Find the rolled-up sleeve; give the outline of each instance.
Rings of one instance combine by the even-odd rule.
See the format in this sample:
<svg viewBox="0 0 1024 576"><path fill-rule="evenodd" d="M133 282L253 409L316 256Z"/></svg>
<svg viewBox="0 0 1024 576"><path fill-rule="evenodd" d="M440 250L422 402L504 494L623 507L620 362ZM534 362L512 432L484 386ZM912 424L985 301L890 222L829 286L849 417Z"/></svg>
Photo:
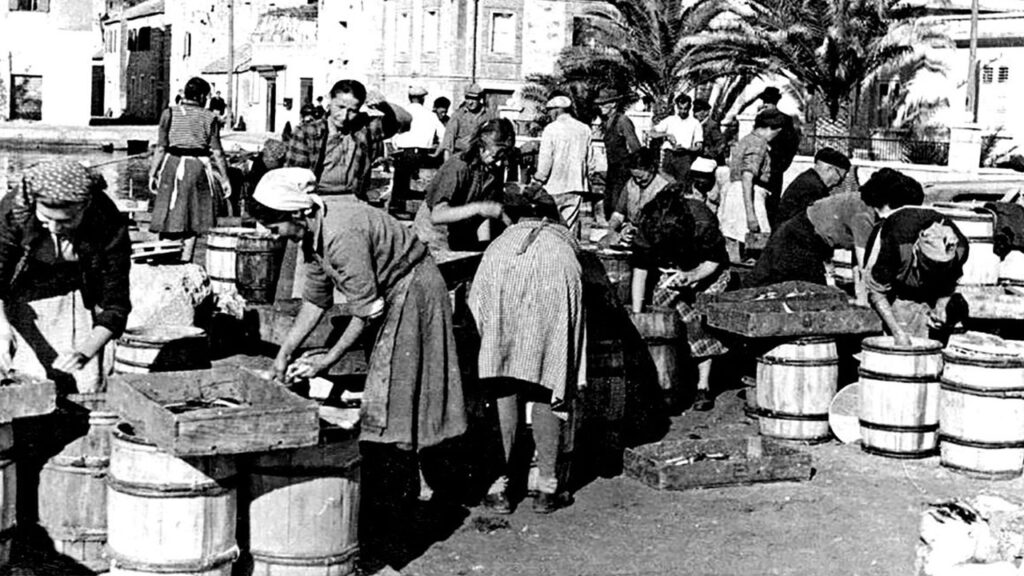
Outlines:
<svg viewBox="0 0 1024 576"><path fill-rule="evenodd" d="M767 147L759 143L755 144L749 144L742 149L742 155L740 167L740 172L750 172L756 176L760 174L768 151Z"/></svg>
<svg viewBox="0 0 1024 576"><path fill-rule="evenodd" d="M345 297L352 315L361 318L374 318L384 311L384 299L380 292L371 243L366 230L352 230L342 232L334 236L325 248L325 256L337 276L339 290Z"/></svg>
<svg viewBox="0 0 1024 576"><path fill-rule="evenodd" d="M426 194L426 202L429 208L433 209L438 204L445 202L451 204L456 191L463 187L464 175L461 166L466 165L454 156L444 163L428 186Z"/></svg>

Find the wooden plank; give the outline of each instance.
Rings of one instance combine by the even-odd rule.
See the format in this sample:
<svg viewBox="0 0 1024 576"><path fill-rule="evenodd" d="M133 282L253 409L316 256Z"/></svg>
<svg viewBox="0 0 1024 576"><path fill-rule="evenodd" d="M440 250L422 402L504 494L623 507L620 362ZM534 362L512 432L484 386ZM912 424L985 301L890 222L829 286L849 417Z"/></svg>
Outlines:
<svg viewBox="0 0 1024 576"><path fill-rule="evenodd" d="M627 475L656 489L679 490L782 481L802 481L811 478L812 460L810 455L760 437L749 438L694 440L669 440L627 449L624 455L624 470Z"/></svg>
<svg viewBox="0 0 1024 576"><path fill-rule="evenodd" d="M36 378L23 374L14 374L0 382L0 424L7 423L15 419L23 418L48 414L54 411L56 406L56 387L54 381Z"/></svg>
<svg viewBox="0 0 1024 576"><path fill-rule="evenodd" d="M698 294L696 301L698 306L714 303L747 303L751 301L770 300L807 300L837 302L847 302L850 298L842 289L800 281L788 281L761 287L736 290L715 294Z"/></svg>
<svg viewBox="0 0 1024 576"><path fill-rule="evenodd" d="M178 456L205 456L219 454L235 454L313 445L318 441L319 429L316 403L293 394L280 384L262 379L252 371L233 366L221 366L208 370L146 374L116 375L110 381L109 400L114 410L138 428L142 435L165 451ZM224 398L236 400L237 406L221 406L211 403ZM182 406L186 403L194 403L192 407Z"/></svg>

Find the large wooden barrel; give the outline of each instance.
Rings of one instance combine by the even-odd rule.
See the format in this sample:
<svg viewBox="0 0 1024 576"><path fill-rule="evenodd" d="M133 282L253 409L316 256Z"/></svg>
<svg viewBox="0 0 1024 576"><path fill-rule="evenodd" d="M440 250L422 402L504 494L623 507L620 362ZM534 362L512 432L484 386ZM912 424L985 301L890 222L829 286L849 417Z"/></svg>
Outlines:
<svg viewBox="0 0 1024 576"><path fill-rule="evenodd" d="M126 330L117 341L114 353L114 371L118 373L143 373L187 370L208 368L210 364L210 351L206 331L193 326L155 326Z"/></svg>
<svg viewBox="0 0 1024 576"><path fill-rule="evenodd" d="M121 423L113 431L108 489L108 538L112 575L166 574L208 576L230 576L233 562L238 556L236 541L237 502L235 489L236 471L233 457L215 457L181 459L162 451L137 435L129 424Z"/></svg>
<svg viewBox="0 0 1024 576"><path fill-rule="evenodd" d="M329 431L317 446L254 455L245 466L248 478L245 516L247 520L249 538L246 548L252 560L252 575L258 576L343 576L354 573L359 549L357 534L360 491L360 458L357 442L351 433L339 429Z"/></svg>
<svg viewBox="0 0 1024 576"><path fill-rule="evenodd" d="M16 522L16 498L17 494L16 463L13 455L14 441L13 427L10 423L0 424L0 571L10 561L11 544Z"/></svg>
<svg viewBox="0 0 1024 576"><path fill-rule="evenodd" d="M39 525L44 528L56 551L97 572L106 572L110 564L105 551L107 539L107 513L106 482L110 453L110 433L117 420L116 413L108 411L105 394L79 394L70 396L61 402L60 417L62 421L86 418L88 423L85 434L70 441L59 453L48 460L40 469L37 504Z"/></svg>
<svg viewBox="0 0 1024 576"><path fill-rule="evenodd" d="M236 286L239 293L249 304L268 304L274 301L287 239L274 235L245 234L238 237L236 248Z"/></svg>
<svg viewBox="0 0 1024 576"><path fill-rule="evenodd" d="M862 448L867 453L896 458L920 458L934 455L937 446L939 390L939 376L941 372L941 342L915 337L910 346L896 347L891 336L865 338L860 372L860 421Z"/></svg>
<svg viewBox="0 0 1024 576"><path fill-rule="evenodd" d="M838 374L838 356L834 339L813 337L799 339L781 344L760 357L757 362L756 391L760 431L762 435L778 438L813 442L827 440L830 436L828 420L828 407L837 390Z"/></svg>
<svg viewBox="0 0 1024 576"><path fill-rule="evenodd" d="M671 407L678 404L681 380L680 336L684 331L679 315L675 309L653 307L649 311L631 315L633 323L645 343L657 375L657 382L663 393L664 400Z"/></svg>
<svg viewBox="0 0 1024 576"><path fill-rule="evenodd" d="M206 267L213 292L218 294L223 293L230 293L236 291L236 251L239 238L244 235L254 234L256 229L241 227L220 227L209 230L206 239Z"/></svg>
<svg viewBox="0 0 1024 576"><path fill-rule="evenodd" d="M999 279L1000 259L994 254L994 214L983 210L975 210L973 205L960 203L937 203L929 206L950 218L968 240L970 247L967 261L963 268L963 273L958 283L964 285L996 285Z"/></svg>
<svg viewBox="0 0 1024 576"><path fill-rule="evenodd" d="M944 365L940 397L940 461L943 466L973 476L995 479L1007 479L1019 476L1024 468L1024 358L1018 349L1005 356L969 352L950 348L943 351Z"/></svg>

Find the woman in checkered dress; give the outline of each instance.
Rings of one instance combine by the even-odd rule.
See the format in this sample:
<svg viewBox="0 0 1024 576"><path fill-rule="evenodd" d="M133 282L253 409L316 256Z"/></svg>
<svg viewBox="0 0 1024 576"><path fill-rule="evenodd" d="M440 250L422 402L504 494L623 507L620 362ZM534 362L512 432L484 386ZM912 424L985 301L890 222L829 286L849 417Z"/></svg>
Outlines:
<svg viewBox="0 0 1024 576"><path fill-rule="evenodd" d="M684 185L674 184L667 187L643 208L638 222L632 259L633 273L632 308L634 313L642 312L647 301L653 306L675 308L684 324L691 357L698 365L698 380L694 408L698 410L708 410L714 406L709 387L711 358L727 353L727 349L707 328L701 315L692 307L697 293L717 293L725 291L730 279L725 241L716 217L701 200L685 197Z"/></svg>

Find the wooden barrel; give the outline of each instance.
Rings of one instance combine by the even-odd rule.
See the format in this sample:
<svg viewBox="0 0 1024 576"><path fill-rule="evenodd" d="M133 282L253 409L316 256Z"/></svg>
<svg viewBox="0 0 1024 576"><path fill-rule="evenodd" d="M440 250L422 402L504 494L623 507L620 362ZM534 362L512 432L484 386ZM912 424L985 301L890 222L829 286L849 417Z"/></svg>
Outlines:
<svg viewBox="0 0 1024 576"><path fill-rule="evenodd" d="M84 434L70 441L60 452L45 463L39 473L38 502L38 523L46 532L56 551L97 572L106 572L110 565L105 550L107 539L107 511L106 482L110 453L110 433L117 420L117 414L107 410L106 394L76 394L62 401L59 413L62 422L75 419L87 418L87 427Z"/></svg>
<svg viewBox="0 0 1024 576"><path fill-rule="evenodd" d="M684 330L678 312L671 308L661 308L653 307L649 311L631 315L633 323L645 343L657 375L657 382L663 393L664 399L669 406L675 406L678 401L679 388L681 380L680 335Z"/></svg>
<svg viewBox="0 0 1024 576"><path fill-rule="evenodd" d="M237 513L236 491L233 485L236 475L234 460L228 457L214 457L181 459L164 452L136 435L130 425L121 422L113 431L108 486L108 537L112 576L163 574L210 576L230 576L238 551L235 540Z"/></svg>
<svg viewBox="0 0 1024 576"><path fill-rule="evenodd" d="M249 538L246 547L253 563L252 576L343 576L354 573L359 550L357 534L360 491L359 477L360 461L357 441L350 433L337 429L328 432L317 446L258 454L247 460L247 505L242 514L247 518Z"/></svg>
<svg viewBox="0 0 1024 576"><path fill-rule="evenodd" d="M287 239L274 235L246 234L238 236L236 248L236 286L239 293L249 304L264 304L273 303L275 296Z"/></svg>
<svg viewBox="0 0 1024 576"><path fill-rule="evenodd" d="M957 283L963 285L996 285L999 279L1000 259L994 254L994 215L986 211L973 209L973 205L961 203L937 203L929 206L950 218L965 236L970 244L968 258L963 268L963 274Z"/></svg>
<svg viewBox="0 0 1024 576"><path fill-rule="evenodd" d="M1020 476L1024 467L1024 356L976 354L948 348L942 353L945 362L941 384L939 421L940 461L943 466L973 476L992 479L1008 479Z"/></svg>
<svg viewBox="0 0 1024 576"><path fill-rule="evenodd" d="M833 267L833 276L836 282L840 284L854 284L854 260L853 251L845 249L836 249L833 253L832 261Z"/></svg>
<svg viewBox="0 0 1024 576"><path fill-rule="evenodd" d="M910 347L896 347L891 336L866 338L862 345L863 351L860 373L860 422L862 450L872 454L896 458L920 458L934 455L937 446L939 390L939 375L941 371L941 343L923 338L913 338Z"/></svg>
<svg viewBox="0 0 1024 576"><path fill-rule="evenodd" d="M629 263L629 252L605 249L598 249L596 253L605 271L606 276L614 294L619 302L627 306L631 304L632 276L632 269Z"/></svg>
<svg viewBox="0 0 1024 576"><path fill-rule="evenodd" d="M1015 250L1006 255L1001 262L999 269L999 283L1004 285L1015 286L1024 286L1024 253Z"/></svg>
<svg viewBox="0 0 1024 576"><path fill-rule="evenodd" d="M762 435L778 438L813 442L827 440L830 436L828 420L828 411L830 403L837 390L838 374L838 356L835 342L831 339L814 337L798 339L781 344L759 358L757 363L756 392L759 427Z"/></svg>
<svg viewBox="0 0 1024 576"><path fill-rule="evenodd" d="M16 465L13 453L13 427L10 423L0 424L0 571L10 561L11 544L16 522Z"/></svg>
<svg viewBox="0 0 1024 576"><path fill-rule="evenodd" d="M211 288L215 294L236 292L236 251L239 238L245 235L253 234L256 229L240 227L219 227L211 229L207 234L206 241L206 268L211 284Z"/></svg>
<svg viewBox="0 0 1024 576"><path fill-rule="evenodd" d="M208 368L210 364L210 352L206 331L193 326L157 326L126 330L117 341L114 354L114 372L119 373L143 373L187 370Z"/></svg>

